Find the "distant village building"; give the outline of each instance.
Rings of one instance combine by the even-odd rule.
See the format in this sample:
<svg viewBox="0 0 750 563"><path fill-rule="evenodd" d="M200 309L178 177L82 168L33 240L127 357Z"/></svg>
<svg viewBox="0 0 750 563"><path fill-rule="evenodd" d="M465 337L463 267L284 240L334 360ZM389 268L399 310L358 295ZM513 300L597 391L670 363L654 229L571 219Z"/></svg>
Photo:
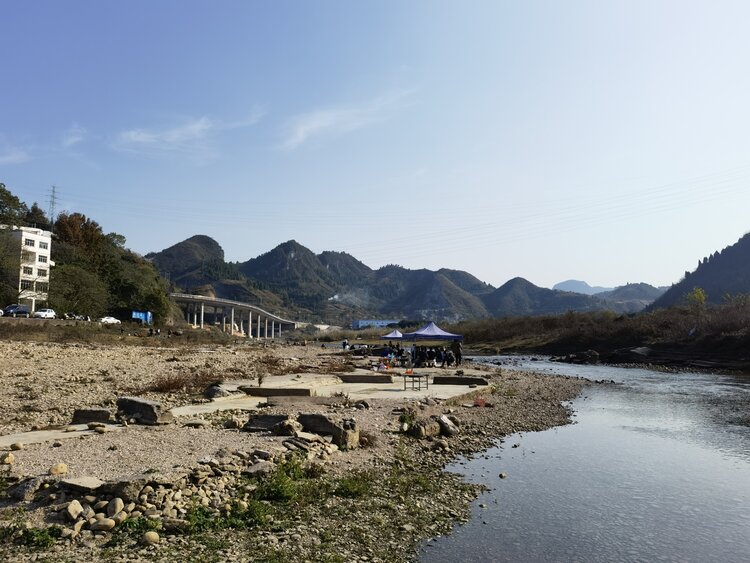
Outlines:
<svg viewBox="0 0 750 563"><path fill-rule="evenodd" d="M351 325L352 329L361 329L370 327L381 328L385 327L392 324L398 324L400 320L382 320L378 319L374 320L372 319L370 320L357 320L353 321Z"/></svg>
<svg viewBox="0 0 750 563"><path fill-rule="evenodd" d="M52 233L38 228L0 225L0 229L8 233L14 244L11 250L18 249L19 265L17 284L18 294L18 303L29 305L33 312L36 308L37 303L46 303L48 299L50 272L50 268L55 265L51 258L51 245Z"/></svg>

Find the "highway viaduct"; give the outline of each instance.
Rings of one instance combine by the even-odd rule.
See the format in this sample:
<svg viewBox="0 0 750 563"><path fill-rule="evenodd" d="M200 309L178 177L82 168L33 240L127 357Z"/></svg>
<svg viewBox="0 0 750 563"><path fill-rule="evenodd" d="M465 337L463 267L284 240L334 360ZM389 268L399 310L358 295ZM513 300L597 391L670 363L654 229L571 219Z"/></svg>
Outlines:
<svg viewBox="0 0 750 563"><path fill-rule="evenodd" d="M193 325L203 328L205 319L207 313L211 314L215 324L217 317L221 319L221 329L227 333L227 322L229 325L229 333L234 335L236 327L241 334L245 334L249 338L276 338L281 337L283 331L293 330L298 325L293 321L287 320L266 311L254 305L225 299L196 295L173 293L169 296L185 310L187 321Z"/></svg>

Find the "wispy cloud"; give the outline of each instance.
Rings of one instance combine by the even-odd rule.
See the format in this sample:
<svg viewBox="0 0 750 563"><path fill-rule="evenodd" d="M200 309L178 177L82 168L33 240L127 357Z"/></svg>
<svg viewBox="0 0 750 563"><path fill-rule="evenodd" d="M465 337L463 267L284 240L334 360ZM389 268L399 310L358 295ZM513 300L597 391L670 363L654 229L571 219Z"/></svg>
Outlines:
<svg viewBox="0 0 750 563"><path fill-rule="evenodd" d="M169 128L137 128L125 130L118 133L112 144L113 148L120 151L158 157L173 154L189 155L204 158L212 158L216 152L213 144L215 137L219 132L252 126L260 121L264 113L262 109L254 109L248 117L231 121L216 120L206 116L183 119L181 123Z"/></svg>
<svg viewBox="0 0 750 563"><path fill-rule="evenodd" d="M64 148L70 148L84 141L88 133L86 129L75 122L64 135L61 141L61 146Z"/></svg>
<svg viewBox="0 0 750 563"><path fill-rule="evenodd" d="M334 134L342 134L354 131L384 120L396 109L402 106L408 99L410 92L401 90L391 92L369 101L329 108L315 110L293 117L287 122L284 133L284 137L280 145L284 150L293 150L315 137Z"/></svg>
<svg viewBox="0 0 750 563"><path fill-rule="evenodd" d="M5 145L6 146L0 146L0 166L18 164L31 160L31 155L24 150L18 148Z"/></svg>

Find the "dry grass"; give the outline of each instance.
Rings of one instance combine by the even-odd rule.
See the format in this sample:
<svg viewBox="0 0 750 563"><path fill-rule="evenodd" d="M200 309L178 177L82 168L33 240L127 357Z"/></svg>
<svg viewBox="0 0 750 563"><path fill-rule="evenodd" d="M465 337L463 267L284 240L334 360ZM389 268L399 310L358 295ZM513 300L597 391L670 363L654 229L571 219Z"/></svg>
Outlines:
<svg viewBox="0 0 750 563"><path fill-rule="evenodd" d="M206 369L202 369L195 372L187 372L168 374L160 377L145 387L135 390L136 394L141 394L147 392L169 393L174 392L201 393L212 384L217 382L216 374Z"/></svg>

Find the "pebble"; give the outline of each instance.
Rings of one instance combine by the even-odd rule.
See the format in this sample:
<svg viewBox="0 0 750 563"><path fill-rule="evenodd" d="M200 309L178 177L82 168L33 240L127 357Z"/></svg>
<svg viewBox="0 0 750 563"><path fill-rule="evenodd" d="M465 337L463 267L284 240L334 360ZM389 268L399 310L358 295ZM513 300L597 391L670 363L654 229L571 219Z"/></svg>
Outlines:
<svg viewBox="0 0 750 563"><path fill-rule="evenodd" d="M11 444L10 449L15 451L22 450L26 447L25 446L24 443L20 442L16 442Z"/></svg>
<svg viewBox="0 0 750 563"><path fill-rule="evenodd" d="M7 452L8 453L0 454L0 463L6 465L10 465L14 463L15 461L15 457L13 453Z"/></svg>

